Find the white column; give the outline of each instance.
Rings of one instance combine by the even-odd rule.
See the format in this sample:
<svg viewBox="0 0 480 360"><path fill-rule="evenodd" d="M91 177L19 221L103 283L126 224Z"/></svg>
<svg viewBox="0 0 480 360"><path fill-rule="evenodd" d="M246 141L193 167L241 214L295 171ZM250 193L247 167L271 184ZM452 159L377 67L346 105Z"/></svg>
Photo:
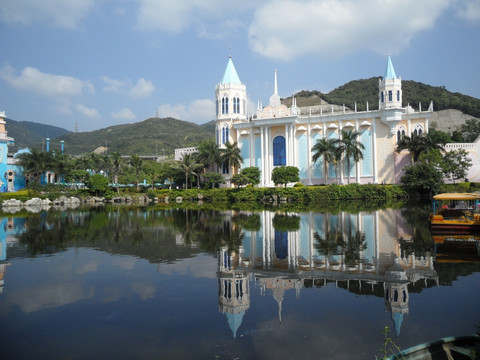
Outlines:
<svg viewBox="0 0 480 360"><path fill-rule="evenodd" d="M359 181L360 175L359 177L360 171L360 161L357 163L355 163L356 182L359 183ZM359 132L358 131L358 119L356 119L355 124L355 131Z"/></svg>
<svg viewBox="0 0 480 360"><path fill-rule="evenodd" d="M291 159L290 158L290 125L285 125L285 135L286 157L286 165L289 166L290 164Z"/></svg>
<svg viewBox="0 0 480 360"><path fill-rule="evenodd" d="M310 118L309 121L307 129L307 183L308 185L312 185L312 178L313 164L311 160L312 155L311 152L311 146L312 148L311 141L311 129Z"/></svg>
<svg viewBox="0 0 480 360"><path fill-rule="evenodd" d="M266 173L265 170L266 158L265 160L264 141L264 127L262 127L260 128L261 134L260 132L261 146L261 169L262 186L266 186L265 177Z"/></svg>
<svg viewBox="0 0 480 360"><path fill-rule="evenodd" d="M344 171L343 170L343 166L341 166L345 163L345 159L344 158L342 159L341 157L339 166L340 178L340 184L343 184L344 182L343 175ZM342 123L341 119L339 122L338 135L338 139L341 139ZM347 175L349 175L348 173Z"/></svg>
<svg viewBox="0 0 480 360"><path fill-rule="evenodd" d="M255 153L253 133L254 130L252 126L250 129L250 152L249 150L250 158L250 165L251 167L255 165L254 162L254 151Z"/></svg>
<svg viewBox="0 0 480 360"><path fill-rule="evenodd" d="M372 117L372 126L373 134L372 139L373 167L373 183L376 184L378 183L377 174L377 159L376 140L376 119Z"/></svg>

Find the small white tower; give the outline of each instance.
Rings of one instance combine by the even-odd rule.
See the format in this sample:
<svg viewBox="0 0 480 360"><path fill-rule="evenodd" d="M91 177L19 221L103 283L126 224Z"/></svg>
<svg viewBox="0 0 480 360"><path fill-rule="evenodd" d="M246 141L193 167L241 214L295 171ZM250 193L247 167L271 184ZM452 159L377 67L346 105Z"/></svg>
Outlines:
<svg viewBox="0 0 480 360"><path fill-rule="evenodd" d="M242 84L237 73L230 55L221 83L216 85L215 93L216 99L216 119L215 123L216 143L223 148L225 143L235 141L236 137L232 124L234 122L247 120L246 111L247 102L246 85Z"/></svg>
<svg viewBox="0 0 480 360"><path fill-rule="evenodd" d="M402 108L402 97L401 78L397 77L391 60L390 55L388 57L387 66L385 74L383 78L379 80L379 110L397 108Z"/></svg>

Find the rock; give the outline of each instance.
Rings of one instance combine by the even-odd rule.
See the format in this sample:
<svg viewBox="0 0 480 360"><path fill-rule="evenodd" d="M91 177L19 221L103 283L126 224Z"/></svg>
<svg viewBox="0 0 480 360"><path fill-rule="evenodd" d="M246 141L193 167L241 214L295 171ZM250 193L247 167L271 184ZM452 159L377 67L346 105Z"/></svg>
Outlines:
<svg viewBox="0 0 480 360"><path fill-rule="evenodd" d="M5 200L2 204L3 207L19 207L23 206L23 204L20 200L14 199L8 199L10 200Z"/></svg>

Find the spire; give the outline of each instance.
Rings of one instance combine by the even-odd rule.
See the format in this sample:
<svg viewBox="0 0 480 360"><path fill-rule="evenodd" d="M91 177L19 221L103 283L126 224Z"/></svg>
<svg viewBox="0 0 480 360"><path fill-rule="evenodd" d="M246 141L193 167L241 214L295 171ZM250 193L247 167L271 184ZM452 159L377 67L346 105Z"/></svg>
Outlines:
<svg viewBox="0 0 480 360"><path fill-rule="evenodd" d="M388 57L387 66L385 74L384 79L393 79L397 78L393 65L391 59L390 55L389 54Z"/></svg>
<svg viewBox="0 0 480 360"><path fill-rule="evenodd" d="M274 95L278 95L278 91L277 76L277 71L275 68L274 73Z"/></svg>
<svg viewBox="0 0 480 360"><path fill-rule="evenodd" d="M231 57L230 55L229 58L227 66L221 82L221 84L241 84L241 82L237 73Z"/></svg>
<svg viewBox="0 0 480 360"><path fill-rule="evenodd" d="M227 320L230 328L233 334L233 337L236 338L237 332L242 323L244 314L245 314L245 311L240 311L242 312L232 314L230 313L226 313Z"/></svg>

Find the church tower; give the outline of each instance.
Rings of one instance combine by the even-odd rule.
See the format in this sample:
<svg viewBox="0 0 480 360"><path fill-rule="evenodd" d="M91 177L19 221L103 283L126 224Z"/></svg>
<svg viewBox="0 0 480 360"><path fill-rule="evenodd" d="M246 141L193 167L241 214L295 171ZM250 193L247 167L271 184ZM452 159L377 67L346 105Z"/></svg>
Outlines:
<svg viewBox="0 0 480 360"><path fill-rule="evenodd" d="M379 80L379 110L390 109L397 109L402 108L402 97L401 78L396 75L391 59L389 54L388 58L386 70L383 78Z"/></svg>
<svg viewBox="0 0 480 360"><path fill-rule="evenodd" d="M223 247L219 250L218 263L218 270L217 274L218 280L218 301L220 313L225 314L234 338L236 338L237 332L243 321L243 317L250 306L249 273L245 270L236 270L239 260L239 255L233 252L229 252L228 247Z"/></svg>
<svg viewBox="0 0 480 360"><path fill-rule="evenodd" d="M228 141L232 143L237 139L235 131L232 127L233 122L247 121L246 111L247 103L246 87L240 80L232 60L231 56L229 56L228 63L221 82L216 85L215 93L216 97L216 117L215 126L216 142L222 149Z"/></svg>

